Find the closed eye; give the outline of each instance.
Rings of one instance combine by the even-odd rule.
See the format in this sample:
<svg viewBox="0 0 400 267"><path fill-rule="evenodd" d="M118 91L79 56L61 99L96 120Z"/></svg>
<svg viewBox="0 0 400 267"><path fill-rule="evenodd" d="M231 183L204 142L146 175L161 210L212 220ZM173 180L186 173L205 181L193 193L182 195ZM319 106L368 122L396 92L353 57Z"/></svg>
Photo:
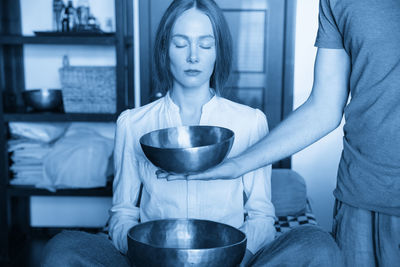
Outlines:
<svg viewBox="0 0 400 267"><path fill-rule="evenodd" d="M214 38L210 37L204 37L206 38L202 38L199 43L199 47L203 49L210 49L215 46L215 42Z"/></svg>
<svg viewBox="0 0 400 267"><path fill-rule="evenodd" d="M212 45L201 45L199 46L203 49L210 49L214 46Z"/></svg>
<svg viewBox="0 0 400 267"><path fill-rule="evenodd" d="M181 45L175 44L175 47L178 48L184 48L188 45Z"/></svg>
<svg viewBox="0 0 400 267"><path fill-rule="evenodd" d="M177 48L186 48L184 47L188 46L188 40L185 38L178 36L177 37L173 37L172 42L175 46Z"/></svg>

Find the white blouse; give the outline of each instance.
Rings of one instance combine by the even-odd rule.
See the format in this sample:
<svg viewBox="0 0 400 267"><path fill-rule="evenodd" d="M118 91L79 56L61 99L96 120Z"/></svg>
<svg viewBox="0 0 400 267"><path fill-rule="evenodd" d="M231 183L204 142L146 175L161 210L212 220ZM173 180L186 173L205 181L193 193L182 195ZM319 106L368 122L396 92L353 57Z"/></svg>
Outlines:
<svg viewBox="0 0 400 267"><path fill-rule="evenodd" d="M236 179L228 180L194 181L168 181L164 179L157 179L155 173L157 169L145 156L139 144L140 137L146 133L158 129L182 125L179 112L179 107L174 104L168 92L165 97L141 107L124 111L117 120L114 154L115 174L113 185L113 205L110 211L109 234L115 246L124 254L127 250L127 232L133 225L151 220L171 218L191 218L211 220L231 225L243 231L247 237L247 249L254 253L263 246L274 239L275 234L274 221L274 208L271 202L271 166L264 167ZM234 142L228 157L236 156L268 133L267 121L265 115L259 110L233 102L215 95L210 101L203 105L201 114L200 125L210 125L223 127L231 129L235 134ZM143 187L140 208L136 207L141 183ZM247 201L244 206L243 191L247 197Z"/></svg>

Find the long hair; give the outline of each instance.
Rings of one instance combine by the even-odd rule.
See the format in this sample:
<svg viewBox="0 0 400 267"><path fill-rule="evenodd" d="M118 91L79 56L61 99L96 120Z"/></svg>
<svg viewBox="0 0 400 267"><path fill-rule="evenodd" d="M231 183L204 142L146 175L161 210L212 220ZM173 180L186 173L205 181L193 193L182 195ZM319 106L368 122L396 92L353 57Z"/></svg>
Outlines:
<svg viewBox="0 0 400 267"><path fill-rule="evenodd" d="M214 88L217 94L219 95L225 84L230 74L232 62L232 38L226 21L222 11L213 0L174 0L166 10L161 20L157 30L154 48L154 63L156 74L154 81L158 91L165 92L172 88L173 84L173 77L170 70L169 47L172 29L177 18L185 11L194 7L209 17L214 31L216 47L216 59L214 69L210 79L210 87Z"/></svg>

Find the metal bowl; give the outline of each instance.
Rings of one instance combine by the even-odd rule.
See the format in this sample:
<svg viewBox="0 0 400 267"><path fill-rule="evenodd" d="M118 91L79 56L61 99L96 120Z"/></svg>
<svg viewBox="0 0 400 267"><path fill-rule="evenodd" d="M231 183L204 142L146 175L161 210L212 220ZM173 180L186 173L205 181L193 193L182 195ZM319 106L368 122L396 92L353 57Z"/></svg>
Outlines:
<svg viewBox="0 0 400 267"><path fill-rule="evenodd" d="M246 249L247 240L245 234L239 230L231 226L213 221L193 219L166 219L162 220L157 220L139 224L131 228L128 233L128 256L134 266L139 267L144 266L148 267L155 266L190 266L195 267L200 266L217 267L224 266L228 267L238 266L242 260Z"/></svg>
<svg viewBox="0 0 400 267"><path fill-rule="evenodd" d="M199 172L203 171L220 163L226 157L232 146L234 138L234 133L230 129L214 126L182 126L153 131L144 135L140 139L140 143L143 151L147 158L156 166L163 170L171 173L184 174Z"/></svg>
<svg viewBox="0 0 400 267"><path fill-rule="evenodd" d="M59 89L35 89L33 90L27 90L22 93L26 105L38 111L49 111L53 110L58 109L62 106L62 91Z"/></svg>

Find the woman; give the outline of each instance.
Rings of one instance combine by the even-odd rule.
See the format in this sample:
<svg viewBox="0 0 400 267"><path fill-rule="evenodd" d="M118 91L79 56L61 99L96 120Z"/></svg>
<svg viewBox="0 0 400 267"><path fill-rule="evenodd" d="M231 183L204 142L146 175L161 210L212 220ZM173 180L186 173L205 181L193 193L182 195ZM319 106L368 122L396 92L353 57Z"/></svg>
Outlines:
<svg viewBox="0 0 400 267"><path fill-rule="evenodd" d="M189 218L205 219L225 223L241 229L247 235L247 249L242 265L252 259L252 266L265 265L265 258L273 259L281 256L284 248L296 252L297 247L291 246L293 239L286 237L290 242L275 240L274 215L274 208L271 202L271 191L270 187L271 165L242 176L242 178L222 181L189 181L175 180L158 179L156 175L157 168L149 162L141 150L139 139L144 134L157 129L186 125L211 125L224 127L235 131L235 141L228 157L237 155L266 135L268 131L266 118L261 111L221 98L219 93L227 80L231 66L231 38L226 22L220 9L213 0L175 0L169 7L161 20L156 36L155 49L156 85L167 93L163 98L142 107L125 111L118 117L114 153L115 173L113 199L113 205L110 211L109 232L113 247L103 239L101 244L106 248L102 254L95 258L96 262L113 259L115 265L119 266L126 262L127 242L127 232L133 225L150 220L172 218ZM313 247L326 247L323 241L328 235L319 230L307 228L306 234L314 240ZM80 246L91 247L93 240L86 241L80 236ZM64 249L61 257L70 259L65 255L74 253L68 248L68 252L61 246L58 250ZM143 188L140 201L140 207L135 207L139 199L141 184ZM311 263L316 253L306 253ZM298 239L301 234L298 230L293 236ZM244 205L243 194L245 192L247 200ZM53 242L53 246L61 242ZM252 256L259 251L257 257Z"/></svg>
<svg viewBox="0 0 400 267"><path fill-rule="evenodd" d="M139 138L144 134L157 129L186 125L213 125L229 128L235 132L235 140L230 155L235 155L257 141L267 133L267 124L265 116L261 111L229 101L218 95L227 80L231 66L231 40L228 27L221 11L213 1L173 1L162 18L156 35L155 48L156 84L159 90L166 91L166 95L161 99L140 108L125 111L118 119L116 141L114 155L116 170L113 206L111 210L110 235L116 247L125 254L127 249L126 238L128 230L140 220L144 222L149 220L171 218L194 218L211 220L229 224L244 231L248 239L248 256L252 255L267 243L273 240L275 235L274 222L274 209L270 199L270 184L271 166L247 174L241 180L201 182L190 181L187 189L185 181L169 181L157 178L155 173L158 169L145 158L139 143ZM143 187L140 208L135 207L141 183ZM245 210L243 206L243 191L247 196ZM248 211L248 218L244 220L244 211Z"/></svg>

